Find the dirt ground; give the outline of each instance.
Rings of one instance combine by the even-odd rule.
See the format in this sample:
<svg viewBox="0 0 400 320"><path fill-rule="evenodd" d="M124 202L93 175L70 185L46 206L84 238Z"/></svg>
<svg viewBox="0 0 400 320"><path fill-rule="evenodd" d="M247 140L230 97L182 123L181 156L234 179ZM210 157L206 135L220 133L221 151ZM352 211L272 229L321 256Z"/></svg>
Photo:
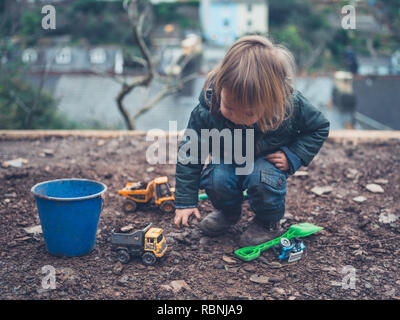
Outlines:
<svg viewBox="0 0 400 320"><path fill-rule="evenodd" d="M145 160L146 142L144 136L106 139L73 137L10 141L0 141L0 162L20 157L26 159L20 168L0 168L0 299L258 299L400 299L400 236L399 232L400 198L400 142L395 140L379 143L357 144L327 142L309 167L300 169L303 175L290 176L288 180L287 210L283 224L285 230L293 223L310 222L321 226L325 229L305 239L306 251L304 258L291 264L280 263L271 249L263 253L262 258L249 263L236 260L233 251L239 248L238 238L254 215L244 201L242 219L228 234L215 238L203 237L194 223L193 228L180 231L173 225L173 216L160 213L157 209L137 212L127 216L121 209L123 199L115 192L129 181L146 181L161 175L167 175L173 186L175 165L148 165ZM41 224L30 188L36 183L47 180L72 177L99 180L108 186L105 199L105 205L100 217L95 250L82 257L62 258L48 255L42 234L31 235L23 229ZM147 268L138 259L121 266L111 248L110 238L112 230L131 225L137 230L150 222L164 229L169 247L165 259ZM42 268L45 264L56 268L56 289L42 289ZM367 190L366 184L377 183L385 190L382 194ZM207 200L200 203L202 217L213 209ZM331 191L318 195L311 191L315 187L331 187ZM367 199L360 203L352 199L361 195Z"/></svg>

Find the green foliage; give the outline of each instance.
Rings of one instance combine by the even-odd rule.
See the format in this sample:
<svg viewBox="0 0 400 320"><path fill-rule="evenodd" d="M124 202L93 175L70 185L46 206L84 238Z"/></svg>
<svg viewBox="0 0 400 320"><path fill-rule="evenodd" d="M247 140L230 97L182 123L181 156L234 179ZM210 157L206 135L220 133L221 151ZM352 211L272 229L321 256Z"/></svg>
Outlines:
<svg viewBox="0 0 400 320"><path fill-rule="evenodd" d="M183 4L179 2L171 3L160 3L156 5L153 5L153 9L157 23L178 23L182 29L195 29L199 27L197 20L187 17L182 13L178 11L183 5L187 7L198 8L199 3L195 1L190 2L188 1Z"/></svg>
<svg viewBox="0 0 400 320"><path fill-rule="evenodd" d="M7 70L3 70L6 66L3 65L0 71L0 129L72 129L76 128L76 124L68 120L65 116L57 111L55 99L49 93L45 92L38 94L38 89L33 87L26 82L23 71L21 71L20 66L13 65L11 66L7 65Z"/></svg>
<svg viewBox="0 0 400 320"><path fill-rule="evenodd" d="M39 11L25 11L22 13L21 20L21 24L20 35L25 36L30 36L37 33L40 28L41 30L41 21L42 17Z"/></svg>

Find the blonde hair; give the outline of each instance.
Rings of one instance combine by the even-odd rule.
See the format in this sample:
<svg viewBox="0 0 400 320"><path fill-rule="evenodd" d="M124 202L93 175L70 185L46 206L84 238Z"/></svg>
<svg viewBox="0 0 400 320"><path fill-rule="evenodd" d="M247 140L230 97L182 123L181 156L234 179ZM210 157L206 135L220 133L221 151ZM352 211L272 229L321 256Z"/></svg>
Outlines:
<svg viewBox="0 0 400 320"><path fill-rule="evenodd" d="M289 116L291 114L292 108L291 94L294 92L295 86L294 82L296 72L295 61L294 57L288 49L282 45L276 45L266 38L258 35L243 36L231 46L221 63L213 70L208 75L205 84L204 91L207 102L207 90L213 81L213 94L218 103L211 103L210 108L211 112L215 114L219 112L219 104L222 89L226 89L239 104L253 106L255 111L260 117L257 123L260 129L264 132L275 129L285 120L286 108L288 104L290 108Z"/></svg>

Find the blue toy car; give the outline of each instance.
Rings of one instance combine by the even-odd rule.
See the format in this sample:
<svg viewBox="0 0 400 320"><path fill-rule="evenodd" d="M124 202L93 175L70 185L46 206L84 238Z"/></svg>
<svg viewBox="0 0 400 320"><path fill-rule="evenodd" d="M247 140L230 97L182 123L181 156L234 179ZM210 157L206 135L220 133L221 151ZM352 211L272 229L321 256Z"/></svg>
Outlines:
<svg viewBox="0 0 400 320"><path fill-rule="evenodd" d="M282 261L293 262L301 259L303 253L306 248L304 244L300 239L294 238L290 240L286 238L280 238L280 243L275 249L278 253L279 254L278 259Z"/></svg>

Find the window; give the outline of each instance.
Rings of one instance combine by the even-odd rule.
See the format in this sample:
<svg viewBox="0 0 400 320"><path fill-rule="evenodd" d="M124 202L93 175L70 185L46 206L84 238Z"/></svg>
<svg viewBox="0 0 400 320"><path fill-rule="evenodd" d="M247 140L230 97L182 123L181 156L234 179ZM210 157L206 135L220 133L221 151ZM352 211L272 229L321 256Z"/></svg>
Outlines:
<svg viewBox="0 0 400 320"><path fill-rule="evenodd" d="M248 19L247 24L250 28L252 25L252 21L250 20L249 21Z"/></svg>
<svg viewBox="0 0 400 320"><path fill-rule="evenodd" d="M228 19L224 19L223 24L226 28L227 27L229 26L229 20Z"/></svg>
<svg viewBox="0 0 400 320"><path fill-rule="evenodd" d="M28 63L33 63L37 61L38 55L36 50L31 48L30 48L23 50L22 58L23 62Z"/></svg>
<svg viewBox="0 0 400 320"><path fill-rule="evenodd" d="M250 4L248 4L247 8L248 12L251 12L252 10L252 5Z"/></svg>
<svg viewBox="0 0 400 320"><path fill-rule="evenodd" d="M90 62L93 64L101 64L105 63L106 59L106 53L104 49L100 48L96 48L96 49L91 50L90 55Z"/></svg>
<svg viewBox="0 0 400 320"><path fill-rule="evenodd" d="M55 58L56 63L59 64L68 64L71 62L72 58L71 49L69 48L62 48L57 54Z"/></svg>

